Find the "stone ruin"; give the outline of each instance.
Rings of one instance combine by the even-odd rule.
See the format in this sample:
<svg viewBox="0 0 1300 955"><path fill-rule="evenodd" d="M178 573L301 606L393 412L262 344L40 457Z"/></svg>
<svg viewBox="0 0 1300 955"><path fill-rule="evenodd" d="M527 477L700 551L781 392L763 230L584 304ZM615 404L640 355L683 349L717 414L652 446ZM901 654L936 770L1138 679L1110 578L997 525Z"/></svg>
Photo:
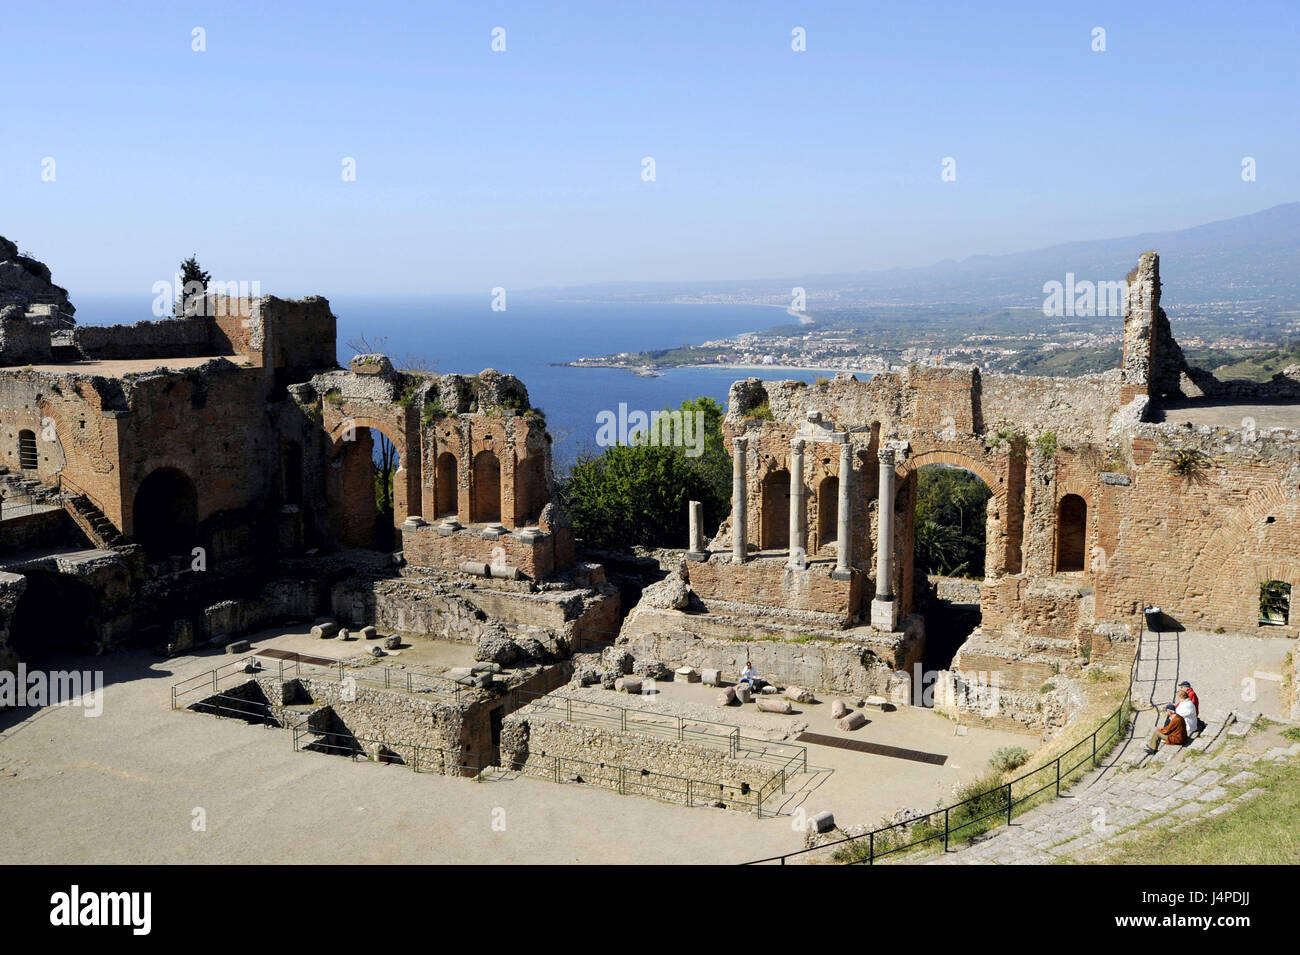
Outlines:
<svg viewBox="0 0 1300 955"><path fill-rule="evenodd" d="M0 666L58 649L102 650L138 640L178 652L202 643L220 644L281 622L326 618L346 627L378 626L386 632L476 642L489 625L512 636L542 633L569 648L617 629L619 599L599 566L575 560L573 534L557 497L545 421L518 378L489 369L470 376L400 371L383 355L359 355L344 368L336 362L336 320L326 299L209 298L193 315L115 326L76 325L63 290L49 284L49 270L0 241L0 295L7 304L0 353L0 551L5 599L0 601ZM390 515L380 510L375 491L375 450L388 446L394 466ZM62 320L47 321L41 305Z"/></svg>
<svg viewBox="0 0 1300 955"><path fill-rule="evenodd" d="M784 680L908 700L916 696L915 671L926 635L918 607L927 582L913 573L917 471L928 464L964 468L981 478L992 494L987 507L987 548L979 594L980 626L961 647L942 679L949 708L966 718L981 719L973 691L997 673L1000 723L1038 729L1061 724L1078 698L1066 679L1054 694L1041 692L1057 674L1079 674L1082 664L1127 666L1146 608L1155 605L1178 627L1258 634L1262 585L1300 586L1300 405L1300 368L1291 368L1268 383L1222 381L1187 364L1160 306L1159 258L1149 251L1129 276L1121 368L1072 379L983 374L978 367L916 367L859 381L849 373L815 383L750 379L733 384L723 433L734 460L733 509L710 542L693 519L690 549L671 579L649 590L625 621L620 641L646 655L702 666L736 667L738 639L759 670ZM1255 420L1260 405L1282 425L1273 429ZM1296 620L1265 621L1295 635Z"/></svg>

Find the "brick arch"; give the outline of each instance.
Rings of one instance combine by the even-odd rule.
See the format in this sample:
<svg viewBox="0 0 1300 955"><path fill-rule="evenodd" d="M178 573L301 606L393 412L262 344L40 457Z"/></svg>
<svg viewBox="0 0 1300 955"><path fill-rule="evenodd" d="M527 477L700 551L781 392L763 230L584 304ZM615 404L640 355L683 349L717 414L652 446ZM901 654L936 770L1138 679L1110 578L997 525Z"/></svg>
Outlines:
<svg viewBox="0 0 1300 955"><path fill-rule="evenodd" d="M948 465L970 471L982 480L992 494L986 506L986 530L985 577L995 577L1008 572L1019 572L1018 538L1008 533L1008 480L999 478L998 473L986 458L977 458L959 449L947 448L935 448L911 454L900 464L896 464L897 483L899 488L922 467L930 465ZM913 520L915 515L909 514L907 520Z"/></svg>
<svg viewBox="0 0 1300 955"><path fill-rule="evenodd" d="M962 452L948 449L936 449L909 455L904 462L895 468L899 484L917 470L928 465L944 464L968 470L980 477L989 489L994 497L1000 501L1005 498L1007 489L1005 480L1001 480L998 475L987 462L978 460Z"/></svg>
<svg viewBox="0 0 1300 955"><path fill-rule="evenodd" d="M331 443L329 456L331 461L338 456L344 443L343 434L351 427L357 429L367 428L380 432L393 444L398 456L398 473L402 478L401 489L403 499L395 502L394 519L399 522L407 517L422 517L421 469L418 455L409 455L406 435L398 421L368 416L344 416L328 433Z"/></svg>
<svg viewBox="0 0 1300 955"><path fill-rule="evenodd" d="M1268 581L1276 580L1291 584L1300 596L1300 562L1288 560L1281 560L1253 565L1257 583L1261 584Z"/></svg>
<svg viewBox="0 0 1300 955"><path fill-rule="evenodd" d="M337 453L343 434L349 427L368 428L378 431L394 444L401 461L401 465L409 470L406 436L403 429L399 427L397 422L368 416L346 416L328 432L332 443L332 453Z"/></svg>

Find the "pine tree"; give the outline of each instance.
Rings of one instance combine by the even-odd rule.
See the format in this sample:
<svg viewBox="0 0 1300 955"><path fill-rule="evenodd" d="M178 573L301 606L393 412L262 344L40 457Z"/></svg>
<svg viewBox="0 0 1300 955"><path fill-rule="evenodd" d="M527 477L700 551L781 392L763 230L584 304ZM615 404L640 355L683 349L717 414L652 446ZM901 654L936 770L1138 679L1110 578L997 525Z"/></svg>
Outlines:
<svg viewBox="0 0 1300 955"><path fill-rule="evenodd" d="M202 269L197 260L196 255L192 255L181 263L181 287L177 290L178 310L180 315L188 316L193 313L192 303L197 299L201 301L211 279L211 274ZM193 288L196 283L199 288Z"/></svg>

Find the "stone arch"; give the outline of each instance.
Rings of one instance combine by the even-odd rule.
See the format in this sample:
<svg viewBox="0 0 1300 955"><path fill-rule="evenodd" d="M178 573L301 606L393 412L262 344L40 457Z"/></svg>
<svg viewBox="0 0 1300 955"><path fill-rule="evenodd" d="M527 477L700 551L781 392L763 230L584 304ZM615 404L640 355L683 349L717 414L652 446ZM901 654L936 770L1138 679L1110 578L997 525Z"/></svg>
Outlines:
<svg viewBox="0 0 1300 955"><path fill-rule="evenodd" d="M906 487L910 498L907 505L907 540L913 540L915 532L915 480L908 482L920 468L932 465L945 465L971 472L981 480L991 493L985 512L986 534L984 574L985 578L1019 572L1018 559L1012 552L1014 542L1006 529L1008 505L1008 489L1006 480L985 456L976 457L958 448L936 448L909 454L895 469L900 495ZM1013 522L1016 515L1010 515Z"/></svg>
<svg viewBox="0 0 1300 955"><path fill-rule="evenodd" d="M1084 497L1075 493L1068 493L1061 496L1057 503L1056 518L1055 573L1084 571L1087 567L1088 503Z"/></svg>
<svg viewBox="0 0 1300 955"><path fill-rule="evenodd" d="M459 466L456 456L451 451L443 451L437 455L435 463L434 501L435 505L434 513L436 517L456 516L458 512Z"/></svg>
<svg viewBox="0 0 1300 955"><path fill-rule="evenodd" d="M332 443L329 463L334 464L350 442L349 436L354 439L364 428L378 432L391 442L397 454L397 470L394 477L394 523L399 524L407 518L421 516L421 494L418 455L410 456L405 433L394 421L367 416L345 417L328 432Z"/></svg>
<svg viewBox="0 0 1300 955"><path fill-rule="evenodd" d="M759 546L761 550L784 550L789 548L789 525L791 486L790 472L784 468L777 468L768 472L762 479L760 509L761 517Z"/></svg>
<svg viewBox="0 0 1300 955"><path fill-rule="evenodd" d="M1006 491L1005 482L987 462L973 457L963 452L949 449L937 449L910 454L896 469L900 483L916 470L923 466L935 464L944 464L970 471L980 477L988 487L995 498L1004 498Z"/></svg>
<svg viewBox="0 0 1300 955"><path fill-rule="evenodd" d="M198 495L194 483L185 472L175 468L165 467L153 470L141 483L134 497L132 512L132 535L152 559L159 559L183 554L188 556L198 543Z"/></svg>
<svg viewBox="0 0 1300 955"><path fill-rule="evenodd" d="M34 471L38 469L39 465L38 449L35 432L30 429L23 429L18 432L18 452L19 470L24 471Z"/></svg>
<svg viewBox="0 0 1300 955"><path fill-rule="evenodd" d="M823 477L817 487L817 545L819 549L828 544L836 542L838 530L838 503L839 477L833 473Z"/></svg>
<svg viewBox="0 0 1300 955"><path fill-rule="evenodd" d="M471 482L471 521L475 523L499 523L501 519L501 466L497 454L492 449L485 449L478 452L473 458Z"/></svg>

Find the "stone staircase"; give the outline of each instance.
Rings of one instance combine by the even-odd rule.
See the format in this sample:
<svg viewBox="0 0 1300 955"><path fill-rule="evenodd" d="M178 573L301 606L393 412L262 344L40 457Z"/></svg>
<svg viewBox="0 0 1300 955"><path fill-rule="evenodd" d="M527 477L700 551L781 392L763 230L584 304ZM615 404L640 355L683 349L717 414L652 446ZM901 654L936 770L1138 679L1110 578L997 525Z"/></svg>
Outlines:
<svg viewBox="0 0 1300 955"><path fill-rule="evenodd" d="M63 507L82 531L96 547L107 550L127 544L129 541L89 498L83 494L63 495Z"/></svg>
<svg viewBox="0 0 1300 955"><path fill-rule="evenodd" d="M1087 776L1063 798L1052 801L1018 818L1012 826L995 829L967 848L923 860L925 864L1044 864L1062 861L1085 861L1117 851L1126 839L1155 827L1177 833L1199 818L1217 816L1263 794L1263 790L1251 784L1259 775L1250 770L1259 761L1296 760L1300 755L1300 743L1253 753L1244 748L1242 739L1226 731L1231 724L1227 722L1208 728L1191 747L1161 747L1156 756L1146 757L1143 739L1133 738L1119 758Z"/></svg>

